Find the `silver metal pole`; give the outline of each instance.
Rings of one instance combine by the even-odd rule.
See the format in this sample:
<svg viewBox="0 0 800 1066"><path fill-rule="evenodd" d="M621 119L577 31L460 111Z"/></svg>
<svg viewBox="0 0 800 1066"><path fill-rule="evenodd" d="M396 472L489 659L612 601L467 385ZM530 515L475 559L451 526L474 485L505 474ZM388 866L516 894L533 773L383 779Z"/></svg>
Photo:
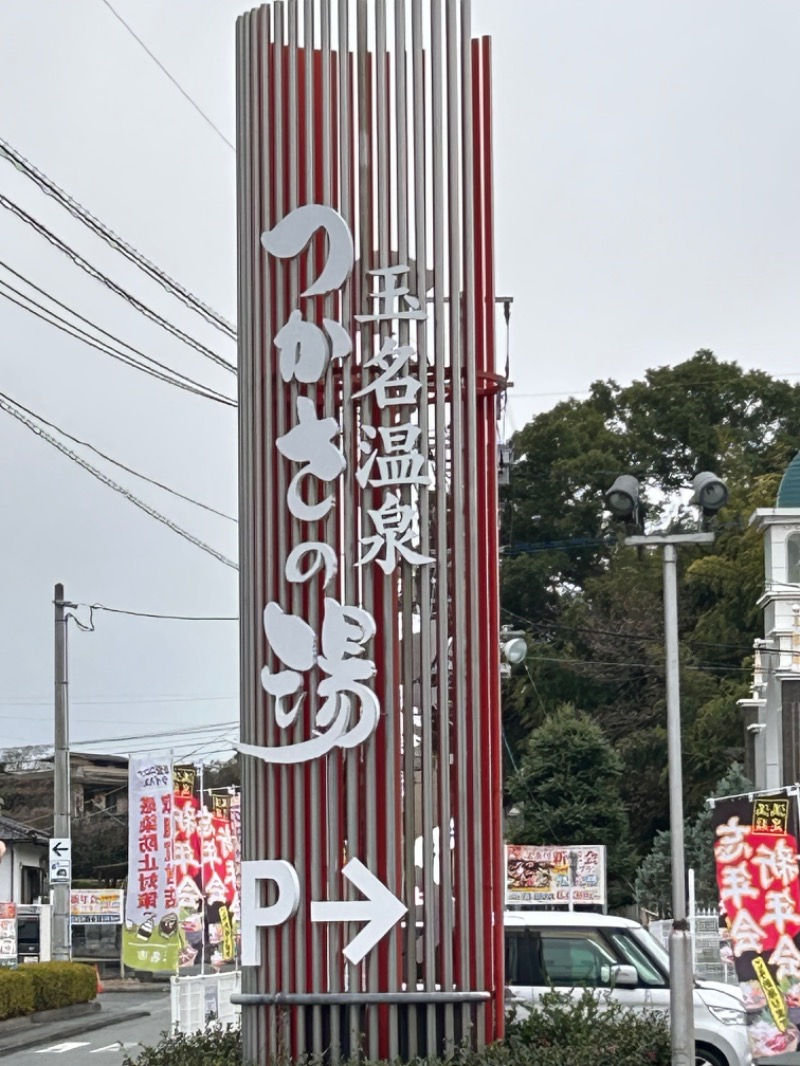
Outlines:
<svg viewBox="0 0 800 1066"><path fill-rule="evenodd" d="M67 839L71 838L70 809L69 721L68 715L67 624L64 599L64 586L58 583L54 590L55 630L55 649L54 758L54 837ZM71 960L70 883L56 883L51 886L52 912L52 958L57 961Z"/></svg>
<svg viewBox="0 0 800 1066"><path fill-rule="evenodd" d="M663 570L668 748L670 805L673 923L669 941L670 967L670 1011L672 1066L694 1066L693 995L693 980L691 958L691 942L686 913L681 729L680 710L676 546L666 542L663 546Z"/></svg>

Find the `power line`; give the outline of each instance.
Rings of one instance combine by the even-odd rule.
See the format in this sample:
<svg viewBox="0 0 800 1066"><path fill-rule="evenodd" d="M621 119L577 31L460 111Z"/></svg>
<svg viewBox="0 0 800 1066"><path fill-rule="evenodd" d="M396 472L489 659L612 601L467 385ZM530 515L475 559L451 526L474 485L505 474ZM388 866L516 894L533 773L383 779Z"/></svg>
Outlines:
<svg viewBox="0 0 800 1066"><path fill-rule="evenodd" d="M649 636L639 633L598 628L594 626L582 626L574 624L555 623L546 621L538 622L525 618L502 606L501 610L507 615L536 629L543 630L555 629L609 636L619 639L632 640L643 643L656 643L663 647L663 638ZM753 644L749 645L695 640L688 638L683 641L689 645L703 647L729 649L753 653Z"/></svg>
<svg viewBox="0 0 800 1066"><path fill-rule="evenodd" d="M222 728L231 729L238 725L238 721L230 720L226 722L217 722L202 726L184 728L178 727L173 729L149 733L132 734L114 737L95 738L73 741L73 748L79 745L92 746L120 741L133 742L154 738L159 739L176 736L193 736L218 731Z"/></svg>
<svg viewBox="0 0 800 1066"><path fill-rule="evenodd" d="M235 151L235 147L179 83L154 54L145 43L115 9L108 0L102 1L153 61L195 110L231 150Z"/></svg>
<svg viewBox="0 0 800 1066"><path fill-rule="evenodd" d="M78 748L92 747L99 745L122 743L133 743L172 738L191 737L190 741L199 740L204 733L213 734L203 741L202 745L213 743L234 731L239 725L238 720L231 720L226 722L209 724L205 726L185 728L177 727L173 729L151 733L130 734L121 736L86 739L73 741L72 754L77 755L83 754ZM31 774L47 774L49 770L26 771ZM140 751L155 750L164 750L164 748L144 748ZM26 748L38 748L40 745L25 745ZM98 753L84 752L89 755ZM168 742L167 747L172 746ZM49 760L51 757L44 757Z"/></svg>
<svg viewBox="0 0 800 1066"><path fill-rule="evenodd" d="M204 317L209 323L232 339L236 339L236 327L177 282L116 234L37 168L11 145L0 137L0 156L5 158L17 169L37 185L42 192L54 199L71 214L107 243L192 310Z"/></svg>
<svg viewBox="0 0 800 1066"><path fill-rule="evenodd" d="M68 336L87 344L98 351L142 372L156 378L160 381L203 397L208 400L214 400L232 407L237 406L236 401L231 400L220 392L215 392L202 386L198 388L145 366L121 352L116 352L108 345L100 341L90 339L90 335L77 326L71 326L53 312L45 309L44 313L37 311L5 292L0 292L1 297L35 317L60 330ZM5 281L0 281L0 287L17 291ZM42 306L31 300L30 296L21 297L36 307Z"/></svg>
<svg viewBox="0 0 800 1066"><path fill-rule="evenodd" d="M162 704L176 702L190 702L194 703L211 702L229 702L238 700L239 696L235 695L227 696L214 696L200 695L178 696L173 695L161 696L134 696L129 697L101 696L84 700L70 700L70 707L83 706L94 706L117 705ZM52 697L24 696L20 697L4 696L0 698L0 705L15 706L52 706Z"/></svg>
<svg viewBox="0 0 800 1066"><path fill-rule="evenodd" d="M62 318L45 309L43 313L0 290L0 296L6 300L66 334L127 365L143 372L157 379L201 397L214 400L233 407L237 406L236 401L205 387L198 387L141 364L123 353L119 353L103 342L92 340L86 332L65 322ZM41 306L25 295L23 299L37 307ZM9 284L0 280L0 286L14 290ZM170 374L178 373L170 370Z"/></svg>
<svg viewBox="0 0 800 1066"><path fill-rule="evenodd" d="M163 363L103 328L54 296L0 259L0 266L35 291L72 316L152 365L160 369L164 374L153 375L172 384L178 384L177 378L191 387L189 391L231 406L238 406L236 401ZM94 348L144 372L153 374L149 368L141 365L125 352L119 352L110 345L63 318L58 314L7 282L0 280L1 285L51 318L44 318L30 307L21 304L5 293L0 294L13 303L39 318Z"/></svg>
<svg viewBox="0 0 800 1066"><path fill-rule="evenodd" d="M14 405L26 414L59 433L66 438L83 447L88 449L109 463L142 480L202 509L235 523L237 519L204 503L186 495L125 465L89 443L69 433L16 401L10 400ZM5 395L0 391L0 398Z"/></svg>
<svg viewBox="0 0 800 1066"><path fill-rule="evenodd" d="M160 315L96 268L40 222L7 197L0 193L0 205L9 211L32 228L52 245L64 254L77 266L90 276L99 281L149 319L219 366L234 374L237 372L235 365L205 346Z"/></svg>
<svg viewBox="0 0 800 1066"><path fill-rule="evenodd" d="M658 664L563 657L550 657L535 655L536 662L551 662L583 665L587 667L602 666L619 666L661 672L661 668ZM682 669L705 672L732 673L753 673L750 668L721 663L706 663L702 664L682 664ZM540 625L504 608L500 608L503 612L533 627ZM639 640L663 644L658 638L650 638L640 637ZM609 630L609 635L621 636ZM771 671L768 668L761 672L767 673ZM569 629L574 627L564 626Z"/></svg>
<svg viewBox="0 0 800 1066"><path fill-rule="evenodd" d="M239 622L239 616L209 616L168 614L138 611L110 607L97 603L92 604L78 604L77 607L85 607L92 611L101 611L121 615L150 619L197 622Z"/></svg>
<svg viewBox="0 0 800 1066"><path fill-rule="evenodd" d="M237 563L198 538L101 472L76 453L48 433L17 408L14 401L0 392L0 409L9 414L62 453L82 467L108 487L119 493L140 509L200 549L233 569L238 570Z"/></svg>

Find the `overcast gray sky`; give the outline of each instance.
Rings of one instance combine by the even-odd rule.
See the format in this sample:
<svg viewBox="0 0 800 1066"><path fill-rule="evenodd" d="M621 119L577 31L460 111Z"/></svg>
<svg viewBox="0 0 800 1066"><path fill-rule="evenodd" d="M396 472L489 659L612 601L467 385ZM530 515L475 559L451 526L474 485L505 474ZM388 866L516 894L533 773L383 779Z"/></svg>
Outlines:
<svg viewBox="0 0 800 1066"><path fill-rule="evenodd" d="M800 3L787 0L473 0L474 29L494 40L497 289L514 297L511 336L512 378L509 430L600 376L627 381L650 366L678 362L702 347L776 375L800 378L798 190L800 82ZM201 118L100 0L0 0L0 135L129 242L230 320L235 317L235 155ZM155 613L236 615L237 574L174 535L0 412L2 551L0 558L0 745L52 742L52 589L62 580L71 599ZM233 515L236 507L235 412L132 372L0 299L0 391L135 468ZM237 713L237 632L234 623L161 622L101 614L95 632L70 634L73 742L218 724L216 731L176 738L175 753L223 748ZM113 0L114 6L227 137L234 141L234 20L249 5L238 0ZM74 266L6 210L0 210L0 260L152 355L233 396L235 379L171 338ZM137 272L1 160L0 193L13 199L124 285L232 360L236 348ZM236 526L117 473L125 484L228 556L236 557ZM126 752L150 745L119 739L105 747Z"/></svg>

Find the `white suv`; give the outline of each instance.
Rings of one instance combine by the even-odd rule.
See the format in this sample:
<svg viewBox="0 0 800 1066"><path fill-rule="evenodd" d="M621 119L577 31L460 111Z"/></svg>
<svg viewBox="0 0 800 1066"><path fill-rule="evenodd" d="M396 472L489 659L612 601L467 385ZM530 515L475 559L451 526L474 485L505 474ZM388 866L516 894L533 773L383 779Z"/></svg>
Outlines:
<svg viewBox="0 0 800 1066"><path fill-rule="evenodd" d="M529 909L505 912L506 983L513 1001L522 1007L553 987L577 992L585 986L608 990L613 999L625 1007L666 1011L669 1006L669 959L663 948L635 921L593 913L544 911ZM694 994L694 1019L697 1066L751 1066L752 1060L744 1025L745 1013L738 987L696 980Z"/></svg>

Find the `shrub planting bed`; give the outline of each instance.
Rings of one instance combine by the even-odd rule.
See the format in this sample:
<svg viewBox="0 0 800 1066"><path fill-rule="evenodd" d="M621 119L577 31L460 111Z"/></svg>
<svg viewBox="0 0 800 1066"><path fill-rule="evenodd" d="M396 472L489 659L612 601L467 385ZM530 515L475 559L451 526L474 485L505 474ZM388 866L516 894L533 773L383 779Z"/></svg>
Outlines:
<svg viewBox="0 0 800 1066"><path fill-rule="evenodd" d="M508 1020L505 1039L479 1052L458 1047L446 1066L669 1066L671 1059L669 1030L663 1015L627 1010L613 1002L602 1003L587 990L578 999L555 991L545 995L540 1005L522 1020ZM123 1060L123 1066L242 1066L242 1044L239 1029L216 1026L191 1036L163 1034L159 1043ZM424 1060L424 1066L445 1066L445 1062L431 1058ZM367 1066L352 1060L342 1066ZM302 1066L313 1066L314 1059L307 1059Z"/></svg>
<svg viewBox="0 0 800 1066"><path fill-rule="evenodd" d="M0 1021L37 1012L90 1002L96 995L96 975L93 967L83 964L67 962L29 963L16 969L0 969Z"/></svg>

